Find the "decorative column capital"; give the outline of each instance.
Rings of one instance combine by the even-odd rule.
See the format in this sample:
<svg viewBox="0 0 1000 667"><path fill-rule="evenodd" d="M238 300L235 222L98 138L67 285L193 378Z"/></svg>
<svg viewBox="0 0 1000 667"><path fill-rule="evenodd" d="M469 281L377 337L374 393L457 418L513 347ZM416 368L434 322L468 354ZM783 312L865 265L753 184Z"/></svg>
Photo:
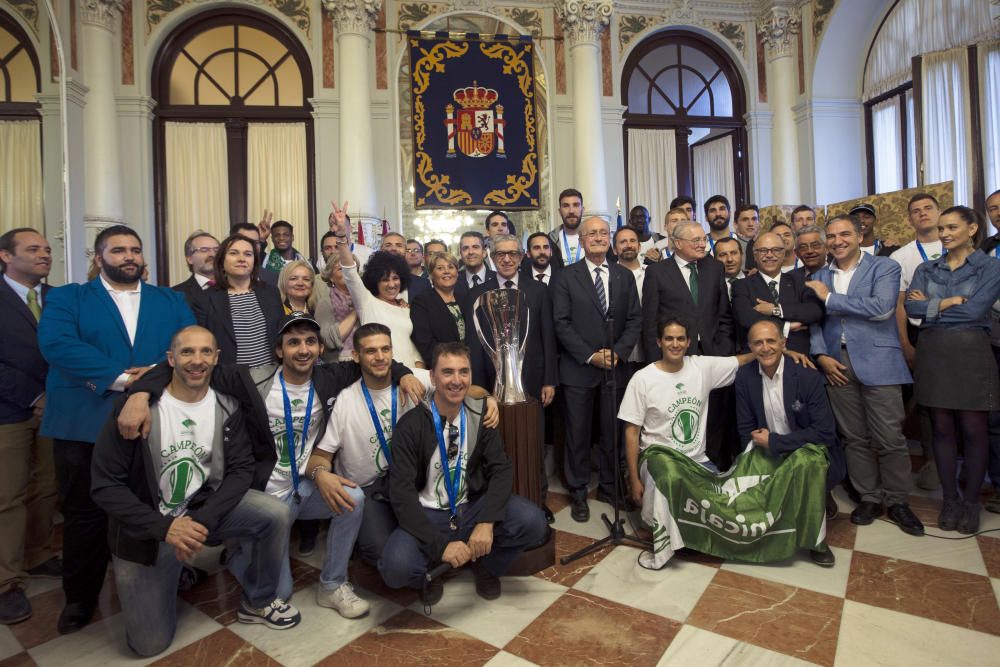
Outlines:
<svg viewBox="0 0 1000 667"><path fill-rule="evenodd" d="M382 7L383 0L322 0L323 8L333 20L335 28L339 34L356 34L368 37L376 26L376 21Z"/></svg>
<svg viewBox="0 0 1000 667"><path fill-rule="evenodd" d="M772 6L757 19L757 29L761 36L769 60L792 55L793 37L801 30L801 23L800 14L796 9L782 6Z"/></svg>
<svg viewBox="0 0 1000 667"><path fill-rule="evenodd" d="M556 5L557 17L561 24L562 30L571 46L588 43L597 45L601 32L609 26L613 7L611 0L563 0Z"/></svg>
<svg viewBox="0 0 1000 667"><path fill-rule="evenodd" d="M78 6L80 10L81 23L96 26L114 32L116 19L122 14L124 4L123 0L78 0Z"/></svg>

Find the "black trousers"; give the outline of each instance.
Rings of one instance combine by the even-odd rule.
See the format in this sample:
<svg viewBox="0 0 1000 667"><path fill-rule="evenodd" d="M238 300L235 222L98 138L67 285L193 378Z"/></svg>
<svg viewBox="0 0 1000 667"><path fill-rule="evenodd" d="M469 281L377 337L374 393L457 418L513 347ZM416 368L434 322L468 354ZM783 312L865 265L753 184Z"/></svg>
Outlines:
<svg viewBox="0 0 1000 667"><path fill-rule="evenodd" d="M563 385L561 389L566 402L566 447L564 461L564 473L568 489L573 496L581 498L586 497L591 467L591 442L598 441L598 489L611 497L614 493L614 456L611 427L618 430L618 440L621 445L621 423L617 418L617 412L625 390L623 383L618 383L616 395L612 396L611 388L604 381L593 387L576 387ZM595 414L599 416L599 439L592 438L592 420Z"/></svg>
<svg viewBox="0 0 1000 667"><path fill-rule="evenodd" d="M62 513L64 517L63 536L63 588L67 603L79 603L95 607L104 582L110 555L108 543L106 514L91 499L91 462L94 444L86 442L54 439L54 462Z"/></svg>

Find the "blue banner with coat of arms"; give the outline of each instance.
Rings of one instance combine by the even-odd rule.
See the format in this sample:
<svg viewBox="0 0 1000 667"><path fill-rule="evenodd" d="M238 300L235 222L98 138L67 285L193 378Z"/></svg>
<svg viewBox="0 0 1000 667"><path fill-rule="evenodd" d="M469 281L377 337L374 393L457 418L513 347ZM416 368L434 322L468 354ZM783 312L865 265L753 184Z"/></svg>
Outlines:
<svg viewBox="0 0 1000 667"><path fill-rule="evenodd" d="M438 208L482 209L501 208L510 210L539 209L539 180L533 68L534 45L530 37L482 36L474 34L424 33L411 31L408 35L411 75L415 205L417 209Z"/></svg>

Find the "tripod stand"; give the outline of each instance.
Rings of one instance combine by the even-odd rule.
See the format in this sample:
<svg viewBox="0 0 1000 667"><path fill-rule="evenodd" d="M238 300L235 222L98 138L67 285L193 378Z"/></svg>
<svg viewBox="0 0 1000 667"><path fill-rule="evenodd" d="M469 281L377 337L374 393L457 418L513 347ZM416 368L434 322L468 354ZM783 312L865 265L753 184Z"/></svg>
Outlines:
<svg viewBox="0 0 1000 667"><path fill-rule="evenodd" d="M614 459L614 472L613 519L609 519L607 513L602 513L601 518L609 532L607 536L597 540L577 551L560 559L563 566L606 547L625 544L651 550L653 546L651 542L626 533L621 508L623 495L620 488L622 487L620 447L617 424L617 383L614 363L611 368L604 369L604 381L609 390L608 395L604 400L610 403L608 417L612 441L612 452ZM606 320L606 349L614 350L614 318L609 314ZM618 363L626 363L620 359Z"/></svg>

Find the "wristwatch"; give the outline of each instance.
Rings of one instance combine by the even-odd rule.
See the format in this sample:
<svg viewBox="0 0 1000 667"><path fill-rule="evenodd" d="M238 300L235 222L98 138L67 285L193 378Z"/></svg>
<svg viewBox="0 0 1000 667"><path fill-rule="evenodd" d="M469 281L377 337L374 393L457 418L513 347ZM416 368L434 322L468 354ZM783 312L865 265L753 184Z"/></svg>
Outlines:
<svg viewBox="0 0 1000 667"><path fill-rule="evenodd" d="M776 305L772 308L772 316L778 318L780 318L782 313L780 306Z"/></svg>

